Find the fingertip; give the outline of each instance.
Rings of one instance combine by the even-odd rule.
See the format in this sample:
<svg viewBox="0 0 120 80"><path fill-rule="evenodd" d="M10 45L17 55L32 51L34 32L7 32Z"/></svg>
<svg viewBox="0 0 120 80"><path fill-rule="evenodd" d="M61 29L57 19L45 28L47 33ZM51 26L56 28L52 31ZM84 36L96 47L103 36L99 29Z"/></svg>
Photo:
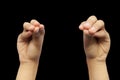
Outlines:
<svg viewBox="0 0 120 80"><path fill-rule="evenodd" d="M42 30L44 30L44 25L42 24L41 23L39 29Z"/></svg>
<svg viewBox="0 0 120 80"><path fill-rule="evenodd" d="M91 15L88 19L88 20L91 19L96 19L98 18L94 15Z"/></svg>
<svg viewBox="0 0 120 80"><path fill-rule="evenodd" d="M94 34L96 31L95 27L91 27L89 30L90 35L91 34Z"/></svg>
<svg viewBox="0 0 120 80"><path fill-rule="evenodd" d="M35 26L39 26L40 24L36 19L32 19L30 23Z"/></svg>
<svg viewBox="0 0 120 80"><path fill-rule="evenodd" d="M91 26L89 22L85 22L83 25L85 29L89 29Z"/></svg>
<svg viewBox="0 0 120 80"><path fill-rule="evenodd" d="M81 24L79 27L80 30L83 30L83 26Z"/></svg>
<svg viewBox="0 0 120 80"><path fill-rule="evenodd" d="M33 19L29 22L32 23L33 23L37 20L35 19Z"/></svg>
<svg viewBox="0 0 120 80"><path fill-rule="evenodd" d="M34 32L37 33L39 32L39 27L35 27Z"/></svg>
<svg viewBox="0 0 120 80"><path fill-rule="evenodd" d="M41 26L39 27L44 28L44 25L42 24L39 25Z"/></svg>
<svg viewBox="0 0 120 80"><path fill-rule="evenodd" d="M82 31L85 32L83 33L89 35L89 31L87 30Z"/></svg>
<svg viewBox="0 0 120 80"><path fill-rule="evenodd" d="M92 33L88 30L84 30L84 32L83 30L84 34L91 36L94 36L95 33Z"/></svg>
<svg viewBox="0 0 120 80"><path fill-rule="evenodd" d="M24 27L27 23L28 25L28 22L24 22L23 25Z"/></svg>

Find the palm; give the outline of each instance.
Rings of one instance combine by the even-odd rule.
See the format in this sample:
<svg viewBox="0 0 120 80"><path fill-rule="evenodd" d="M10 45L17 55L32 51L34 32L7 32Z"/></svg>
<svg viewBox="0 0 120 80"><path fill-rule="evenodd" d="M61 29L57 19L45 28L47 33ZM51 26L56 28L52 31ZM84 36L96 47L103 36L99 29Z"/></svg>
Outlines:
<svg viewBox="0 0 120 80"><path fill-rule="evenodd" d="M104 56L105 57L106 57L109 50L110 45L109 36L108 36L105 38L100 38L102 39L94 37L93 37L86 35L84 35L84 46L85 52L87 56L92 58L99 57L99 58Z"/></svg>
<svg viewBox="0 0 120 80"><path fill-rule="evenodd" d="M28 59L38 59L36 58L40 56L40 49L41 51L40 47L41 49L41 45L39 45L43 42L42 41L36 42L39 44L37 45L35 44L33 40L27 41L20 40L20 38L18 38L17 48L18 50L18 54L19 52L20 58L21 60ZM40 43L40 42L41 42L41 43Z"/></svg>

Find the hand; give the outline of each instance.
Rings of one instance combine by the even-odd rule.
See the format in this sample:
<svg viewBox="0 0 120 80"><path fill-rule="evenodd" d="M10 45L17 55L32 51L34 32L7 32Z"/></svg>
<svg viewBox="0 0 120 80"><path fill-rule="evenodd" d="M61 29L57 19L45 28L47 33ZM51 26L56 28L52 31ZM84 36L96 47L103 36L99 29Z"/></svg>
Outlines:
<svg viewBox="0 0 120 80"><path fill-rule="evenodd" d="M44 25L39 23L37 20L31 20L29 24L29 22L24 22L23 27L24 28L22 33L19 34L17 41L17 47L19 55L20 62L24 62L35 61L39 61L39 56L40 58L42 46L45 32Z"/></svg>
<svg viewBox="0 0 120 80"><path fill-rule="evenodd" d="M101 60L105 60L109 51L110 47L110 37L108 32L106 31L104 22L103 20L99 20L95 17L97 16L90 16L88 19L80 24L79 29L83 31L84 47L87 59L94 59Z"/></svg>

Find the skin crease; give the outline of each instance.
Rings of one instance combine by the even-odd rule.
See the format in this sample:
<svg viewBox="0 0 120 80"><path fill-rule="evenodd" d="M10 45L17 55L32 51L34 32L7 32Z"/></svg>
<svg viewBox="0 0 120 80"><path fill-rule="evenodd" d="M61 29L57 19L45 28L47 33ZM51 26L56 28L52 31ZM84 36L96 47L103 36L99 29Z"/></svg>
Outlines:
<svg viewBox="0 0 120 80"><path fill-rule="evenodd" d="M84 49L85 51L87 64L88 68L89 76L89 80L109 80L109 77L107 69L106 60L110 47L111 42L110 40L110 36L108 32L107 32L105 28L105 24L103 20L98 20L96 16L92 15L94 16L90 16L87 20L82 22L79 27L79 29L83 31L83 37Z"/></svg>
<svg viewBox="0 0 120 80"><path fill-rule="evenodd" d="M18 37L17 47L20 59L21 63L22 62L26 61L39 60L40 55L43 42L44 34L45 34L44 25L41 24L35 20L31 20L31 22L30 23L26 22L23 24L24 30L23 31Z"/></svg>
<svg viewBox="0 0 120 80"><path fill-rule="evenodd" d="M107 69L106 60L107 56L109 52L111 42L110 40L110 36L108 32L107 32L105 28L105 24L103 20L98 20L96 16L93 15L89 17L88 18L86 21L81 22L79 26L79 30L83 31L83 37L84 49L86 57L86 60L88 68L89 76L89 80L109 80L109 77ZM24 22L23 25L23 31L18 35L17 42L17 47L19 58L20 63L18 71L16 78L16 80L35 80L38 68L43 43L45 34L45 29L44 25L38 22L37 20L33 19L29 22Z"/></svg>
<svg viewBox="0 0 120 80"><path fill-rule="evenodd" d="M98 19L94 16L89 17L86 21L85 21L80 24L79 29L83 31L84 35L83 33L84 45L84 47L87 58L93 58L99 60L105 60L108 54L110 47L110 37L108 33L105 29L104 23L103 20L96 20Z"/></svg>
<svg viewBox="0 0 120 80"><path fill-rule="evenodd" d="M39 23L37 20L34 19L29 22L24 22L23 27L23 32L18 35L17 43L17 47L18 51L20 64L16 78L16 80L35 80L36 76L39 63L39 61L42 49L43 42L45 33L44 25Z"/></svg>

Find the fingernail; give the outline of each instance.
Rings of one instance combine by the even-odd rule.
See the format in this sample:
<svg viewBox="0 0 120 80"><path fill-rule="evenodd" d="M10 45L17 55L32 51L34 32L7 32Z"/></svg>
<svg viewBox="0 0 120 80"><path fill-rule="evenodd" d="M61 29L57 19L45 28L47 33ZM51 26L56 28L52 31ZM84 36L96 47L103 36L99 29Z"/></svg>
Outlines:
<svg viewBox="0 0 120 80"><path fill-rule="evenodd" d="M90 30L90 31L95 32L96 31L95 27L92 27Z"/></svg>
<svg viewBox="0 0 120 80"><path fill-rule="evenodd" d="M88 29L89 27L90 29L90 25L87 21L84 25L84 27Z"/></svg>

